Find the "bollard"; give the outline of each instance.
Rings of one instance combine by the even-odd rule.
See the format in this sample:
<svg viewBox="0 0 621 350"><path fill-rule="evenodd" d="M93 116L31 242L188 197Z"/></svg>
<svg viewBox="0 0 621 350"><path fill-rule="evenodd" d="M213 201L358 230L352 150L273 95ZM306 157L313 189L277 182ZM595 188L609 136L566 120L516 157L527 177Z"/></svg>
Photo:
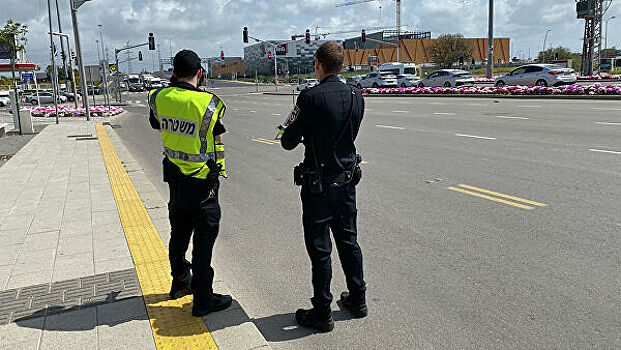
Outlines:
<svg viewBox="0 0 621 350"><path fill-rule="evenodd" d="M34 130L32 121L31 110L27 109L23 109L19 111L19 120L22 134L34 134Z"/></svg>

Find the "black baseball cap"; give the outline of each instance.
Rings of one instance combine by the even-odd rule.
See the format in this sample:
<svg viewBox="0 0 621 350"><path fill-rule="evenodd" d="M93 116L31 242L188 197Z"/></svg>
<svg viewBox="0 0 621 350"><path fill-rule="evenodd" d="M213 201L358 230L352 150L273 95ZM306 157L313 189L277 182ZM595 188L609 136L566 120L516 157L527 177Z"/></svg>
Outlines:
<svg viewBox="0 0 621 350"><path fill-rule="evenodd" d="M201 68L201 60L199 56L193 51L184 49L178 52L175 56L173 62L173 67L175 74L178 78L184 78L192 76Z"/></svg>

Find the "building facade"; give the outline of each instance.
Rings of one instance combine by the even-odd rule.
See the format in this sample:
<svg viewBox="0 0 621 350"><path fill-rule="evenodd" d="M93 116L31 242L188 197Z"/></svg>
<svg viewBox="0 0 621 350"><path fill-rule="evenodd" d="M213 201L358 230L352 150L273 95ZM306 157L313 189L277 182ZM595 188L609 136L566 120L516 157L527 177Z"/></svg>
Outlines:
<svg viewBox="0 0 621 350"><path fill-rule="evenodd" d="M262 42L244 47L244 62L247 76L261 75L270 76L274 76L274 54L276 54L277 67L279 76L284 76L300 74L311 74L314 70L314 55L319 46L329 40L313 40L308 44L303 40L295 40L279 41L271 40L266 43Z"/></svg>

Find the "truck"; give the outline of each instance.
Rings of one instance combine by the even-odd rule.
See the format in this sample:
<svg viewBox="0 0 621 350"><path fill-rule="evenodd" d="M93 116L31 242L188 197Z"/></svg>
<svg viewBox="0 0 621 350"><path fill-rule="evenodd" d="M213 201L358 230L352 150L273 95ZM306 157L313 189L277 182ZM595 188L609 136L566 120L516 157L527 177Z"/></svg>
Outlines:
<svg viewBox="0 0 621 350"><path fill-rule="evenodd" d="M409 63L392 62L388 63L380 64L379 69L381 72L388 71L392 73L397 76L402 75L408 75L419 76L418 71L418 67L413 63Z"/></svg>

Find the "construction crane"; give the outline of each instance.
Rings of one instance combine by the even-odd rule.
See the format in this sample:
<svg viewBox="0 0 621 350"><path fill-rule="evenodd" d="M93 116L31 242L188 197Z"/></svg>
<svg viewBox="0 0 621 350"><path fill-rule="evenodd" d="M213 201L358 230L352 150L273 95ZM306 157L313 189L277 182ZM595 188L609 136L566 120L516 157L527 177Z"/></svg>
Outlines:
<svg viewBox="0 0 621 350"><path fill-rule="evenodd" d="M396 4L396 29L398 37L400 38L401 28L401 1L403 0L393 0ZM349 1L344 3L336 4L335 7L341 7L365 3L377 1L381 1L379 0L352 0L354 1Z"/></svg>

